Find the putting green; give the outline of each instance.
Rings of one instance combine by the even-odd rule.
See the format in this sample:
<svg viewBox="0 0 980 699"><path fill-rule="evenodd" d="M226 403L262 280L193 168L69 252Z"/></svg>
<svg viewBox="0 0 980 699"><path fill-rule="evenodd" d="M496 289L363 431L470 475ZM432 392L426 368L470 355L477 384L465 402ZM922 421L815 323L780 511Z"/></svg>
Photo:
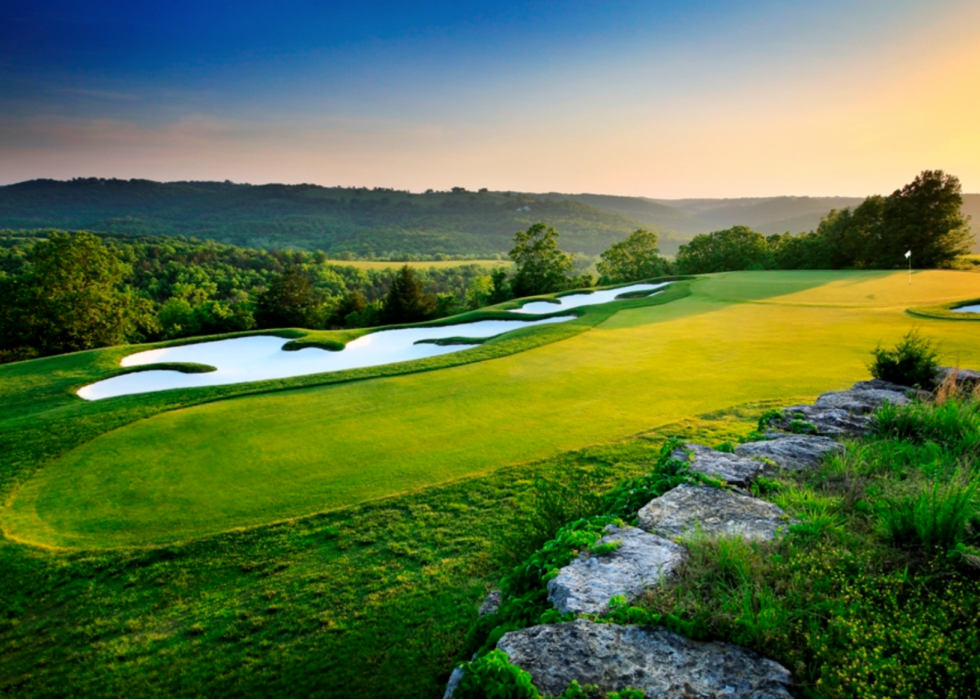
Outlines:
<svg viewBox="0 0 980 699"><path fill-rule="evenodd" d="M913 318L904 313L909 306L933 305L977 295L980 277L966 272L922 272L909 285L907 274L874 272L760 272L714 275L694 282L691 296L666 305L622 311L595 328L567 340L508 357L433 372L232 399L161 414L96 438L43 468L22 487L1 517L5 533L20 540L55 546L104 547L162 543L343 506L626 436L684 417L754 400L803 398L865 378L869 351L878 342L892 343L913 325L941 343L946 361L980 366L980 325Z"/></svg>

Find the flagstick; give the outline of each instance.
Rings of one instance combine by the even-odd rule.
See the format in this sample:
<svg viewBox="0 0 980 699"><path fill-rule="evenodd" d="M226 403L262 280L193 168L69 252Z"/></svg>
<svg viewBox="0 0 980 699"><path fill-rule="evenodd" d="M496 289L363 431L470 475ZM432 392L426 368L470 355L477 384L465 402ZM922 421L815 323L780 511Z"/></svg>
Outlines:
<svg viewBox="0 0 980 699"><path fill-rule="evenodd" d="M910 286L912 281L911 274L911 255L909 255L909 284Z"/></svg>

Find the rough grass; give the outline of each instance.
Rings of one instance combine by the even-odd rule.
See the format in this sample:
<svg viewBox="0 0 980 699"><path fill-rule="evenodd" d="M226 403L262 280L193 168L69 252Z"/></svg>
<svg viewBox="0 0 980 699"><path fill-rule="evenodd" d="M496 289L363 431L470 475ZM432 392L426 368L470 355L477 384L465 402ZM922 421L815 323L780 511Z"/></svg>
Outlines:
<svg viewBox="0 0 980 699"><path fill-rule="evenodd" d="M84 444L40 470L15 496L2 518L5 532L20 539L52 545L115 546L168 542L338 507L550 455L634 433L649 426L751 400L811 395L864 378L869 346L893 341L910 329L904 310L913 298L928 301L960 297L976 277L962 272L917 273L911 288L899 273L770 272L718 274L692 283L692 295L666 304L666 294L610 305L606 318L587 333L571 325L593 322L588 316L553 328L573 335L519 354L442 370L289 392L268 393L167 412L91 440L91 436L159 410L165 400L201 400L198 393L174 391L174 398L129 397L102 402L108 418L68 404L32 418L11 449L19 457L33 438L21 475L59 453L52 445L52 431L80 429L84 435L57 444ZM980 365L980 327L937 323L922 327L923 334L940 341L945 356L963 366ZM508 341L537 343L538 329L514 333ZM468 352L491 352L501 341L494 339Z"/></svg>
<svg viewBox="0 0 980 699"><path fill-rule="evenodd" d="M439 697L480 602L511 563L509 545L523 531L526 506L537 501L539 480L581 487L587 474L587 488L595 497L620 479L644 473L657 458L665 434L707 434L732 441L747 434L763 405L749 405L672 425L630 439L325 514L155 549L67 553L50 552L3 541L0 551L0 694L21 697L128 697L188 696L291 697Z"/></svg>

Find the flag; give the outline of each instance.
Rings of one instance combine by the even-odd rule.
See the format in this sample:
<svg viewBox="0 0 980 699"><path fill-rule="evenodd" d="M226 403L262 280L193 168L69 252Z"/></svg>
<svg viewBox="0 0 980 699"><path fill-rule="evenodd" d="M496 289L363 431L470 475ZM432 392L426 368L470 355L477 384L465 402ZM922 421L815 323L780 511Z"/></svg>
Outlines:
<svg viewBox="0 0 980 699"><path fill-rule="evenodd" d="M905 253L905 256L907 259L911 257L911 250L910 250Z"/></svg>

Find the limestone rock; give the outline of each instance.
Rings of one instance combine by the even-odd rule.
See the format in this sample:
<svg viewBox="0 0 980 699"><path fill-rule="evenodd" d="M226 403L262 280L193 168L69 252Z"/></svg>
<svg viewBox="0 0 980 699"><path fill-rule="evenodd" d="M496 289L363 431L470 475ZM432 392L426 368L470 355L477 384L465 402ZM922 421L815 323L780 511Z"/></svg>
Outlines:
<svg viewBox="0 0 980 699"><path fill-rule="evenodd" d="M583 685L594 684L604 693L630 688L645 690L646 696L682 699L791 699L787 687L792 681L786 668L747 649L724 643L704 643L690 640L659 627L643 627L602 624L581 619L569 623L537 626L505 634L496 647L508 654L511 663L527 671L543 695L556 696L563 692L574 679Z"/></svg>
<svg viewBox="0 0 980 699"><path fill-rule="evenodd" d="M702 445L691 443L686 443L684 448L679 448L673 453L673 457L681 460L690 462L690 469L721 480L731 485L746 487L764 471L765 467L761 462L734 454L717 451Z"/></svg>
<svg viewBox="0 0 980 699"><path fill-rule="evenodd" d="M774 420L769 424L779 429L792 430L791 423L795 420L805 421L813 425L816 434L832 437L861 435L870 432L872 428L872 419L870 415L864 414L853 414L844 409L837 408L823 409L805 405L797 405L784 409L781 418Z"/></svg>
<svg viewBox="0 0 980 699"><path fill-rule="evenodd" d="M842 409L852 414L863 415L873 412L882 407L886 401L893 405L905 405L911 402L907 394L909 389L882 381L860 382L850 389L843 391L823 393L811 407L819 409Z"/></svg>
<svg viewBox="0 0 980 699"><path fill-rule="evenodd" d="M480 607L477 615L481 617L491 614L495 614L498 610L502 601L502 595L501 590L495 589L490 592Z"/></svg>
<svg viewBox="0 0 980 699"><path fill-rule="evenodd" d="M561 612L604 614L608 612L609 601L613 596L622 595L632 601L645 590L654 586L664 577L669 576L683 560L685 551L682 547L668 540L633 527L620 528L610 525L605 530L609 532L598 540L597 546L617 541L623 542L619 548L609 554L593 555L585 552L559 571L558 575L547 583L549 601Z"/></svg>
<svg viewBox="0 0 980 699"><path fill-rule="evenodd" d="M827 454L842 454L845 446L827 437L810 435L769 433L773 437L762 441L750 442L738 445L735 450L737 455L748 458L765 458L785 468L793 470L803 470L817 467Z"/></svg>
<svg viewBox="0 0 980 699"><path fill-rule="evenodd" d="M451 674L447 684L447 686L442 699L452 699L453 694L463 677L464 673L463 669L459 667L456 667Z"/></svg>
<svg viewBox="0 0 980 699"><path fill-rule="evenodd" d="M755 498L707 486L693 486L684 484L659 497L654 499L640 510L638 514L640 529L672 539L693 533L698 528L710 537L738 535L751 540L770 540L789 527L790 521L784 512L774 504Z"/></svg>

